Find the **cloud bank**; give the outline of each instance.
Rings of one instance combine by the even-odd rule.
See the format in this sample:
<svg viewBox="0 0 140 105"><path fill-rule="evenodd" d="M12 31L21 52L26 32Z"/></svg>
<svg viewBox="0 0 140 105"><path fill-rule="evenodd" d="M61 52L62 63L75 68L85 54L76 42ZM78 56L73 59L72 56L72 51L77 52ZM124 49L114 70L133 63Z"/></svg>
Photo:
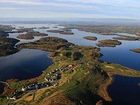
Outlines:
<svg viewBox="0 0 140 105"><path fill-rule="evenodd" d="M57 19L65 19L84 18L118 18L135 19L139 19L140 17L139 11L140 9L140 1L138 0L0 0L0 18L41 18L52 19L50 18Z"/></svg>

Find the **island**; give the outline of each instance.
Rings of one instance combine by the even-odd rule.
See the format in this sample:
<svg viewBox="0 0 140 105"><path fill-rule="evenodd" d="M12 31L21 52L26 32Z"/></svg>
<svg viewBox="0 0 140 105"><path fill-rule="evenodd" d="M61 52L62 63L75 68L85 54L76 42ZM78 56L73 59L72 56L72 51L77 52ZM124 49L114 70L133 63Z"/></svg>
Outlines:
<svg viewBox="0 0 140 105"><path fill-rule="evenodd" d="M19 50L20 49L24 48L28 48L41 49L45 51L54 52L55 50L64 49L68 47L73 45L73 44L64 39L60 38L52 37L47 37L45 38L41 38L40 40L27 44L22 44L18 45Z"/></svg>
<svg viewBox="0 0 140 105"><path fill-rule="evenodd" d="M41 27L38 28L40 29L49 29L49 27L43 26Z"/></svg>
<svg viewBox="0 0 140 105"><path fill-rule="evenodd" d="M28 33L18 35L17 38L22 39L31 40L29 39L34 39L34 36L47 36L48 34L37 32L26 32Z"/></svg>
<svg viewBox="0 0 140 105"><path fill-rule="evenodd" d="M60 32L60 34L69 35L73 35L74 33L70 31L62 31L64 32Z"/></svg>
<svg viewBox="0 0 140 105"><path fill-rule="evenodd" d="M136 25L137 26L125 25L97 25L95 24L91 25L87 24L89 25L84 24L80 25L76 24L69 24L64 26L69 29L77 29L81 31L91 32L92 33L96 33L104 35L117 35L117 33L124 33L135 34L139 35L140 31L140 27Z"/></svg>
<svg viewBox="0 0 140 105"><path fill-rule="evenodd" d="M121 45L121 42L117 40L107 39L105 40L101 40L97 42L99 43L95 44L100 47L116 47L117 45Z"/></svg>
<svg viewBox="0 0 140 105"><path fill-rule="evenodd" d="M140 48L135 48L137 49L133 49L129 50L132 51L136 53L140 53Z"/></svg>
<svg viewBox="0 0 140 105"><path fill-rule="evenodd" d="M98 34L105 35L118 35L118 34L111 32L98 32Z"/></svg>
<svg viewBox="0 0 140 105"><path fill-rule="evenodd" d="M35 28L27 28L21 27L18 29L16 29L17 33L29 32L33 32Z"/></svg>
<svg viewBox="0 0 140 105"><path fill-rule="evenodd" d="M18 44L19 40L11 38L6 38L0 37L0 56L4 56L12 54L18 51L18 49L14 47L17 42Z"/></svg>
<svg viewBox="0 0 140 105"><path fill-rule="evenodd" d="M60 104L67 105L79 105L82 103L85 105L100 105L104 104L109 105L113 104L112 100L107 91L108 86L112 83L114 74L115 75L127 76L134 77L140 77L140 72L124 67L120 65L112 64L105 62L101 62L97 59L101 56L100 49L96 47L87 47L75 45L71 43L64 39L55 37L46 37L34 42L18 45L17 47L19 50L25 48L37 49L41 50L46 51L48 52L51 59L52 59L53 63L48 69L44 70L42 74L38 77L26 80L8 80L6 81L9 86L5 88L1 98L0 104L3 105L3 103L18 105L36 105L34 104L43 105L62 105Z"/></svg>
<svg viewBox="0 0 140 105"><path fill-rule="evenodd" d="M56 33L63 32L60 30L47 30L47 32Z"/></svg>
<svg viewBox="0 0 140 105"><path fill-rule="evenodd" d="M34 39L34 36L30 34L20 34L16 37L19 39L24 39L29 40Z"/></svg>
<svg viewBox="0 0 140 105"><path fill-rule="evenodd" d="M71 30L67 29L63 28L65 29L53 30L47 30L47 32L56 33L58 33L64 35L73 35L74 34Z"/></svg>
<svg viewBox="0 0 140 105"><path fill-rule="evenodd" d="M86 37L82 37L85 39L95 41L97 40L97 37L91 36L84 36Z"/></svg>
<svg viewBox="0 0 140 105"><path fill-rule="evenodd" d="M113 37L113 39L120 40L124 40L133 41L140 40L140 37L132 36L122 35L118 35L118 37Z"/></svg>

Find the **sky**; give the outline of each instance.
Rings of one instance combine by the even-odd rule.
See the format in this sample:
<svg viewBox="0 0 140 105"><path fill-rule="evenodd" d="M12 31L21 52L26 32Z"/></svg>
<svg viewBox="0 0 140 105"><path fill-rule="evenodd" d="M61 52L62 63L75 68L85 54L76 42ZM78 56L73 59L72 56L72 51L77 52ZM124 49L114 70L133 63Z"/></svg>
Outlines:
<svg viewBox="0 0 140 105"><path fill-rule="evenodd" d="M140 0L0 0L0 18L13 18L11 19L18 18L26 18L45 19L69 19L76 19L80 18L84 19L100 18L104 18L131 19L140 19Z"/></svg>

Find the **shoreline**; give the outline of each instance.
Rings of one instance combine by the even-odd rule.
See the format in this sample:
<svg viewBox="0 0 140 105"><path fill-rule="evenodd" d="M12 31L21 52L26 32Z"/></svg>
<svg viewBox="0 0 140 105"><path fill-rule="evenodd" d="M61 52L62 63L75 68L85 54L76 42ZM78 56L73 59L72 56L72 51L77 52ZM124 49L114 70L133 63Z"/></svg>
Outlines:
<svg viewBox="0 0 140 105"><path fill-rule="evenodd" d="M136 48L134 49L130 49L130 51L138 54L139 52L140 54L140 48Z"/></svg>
<svg viewBox="0 0 140 105"><path fill-rule="evenodd" d="M112 100L111 96L109 94L108 90L109 86L111 86L112 85L115 78L115 76L119 75L118 76L126 77L130 77L135 78L136 77L140 77L140 71L139 71L132 69L129 68L121 65L120 64L116 64L110 63L112 64L106 64L106 62L104 62L103 65L103 69L105 69L107 67L108 70L105 70L107 73L109 77L109 78L106 82L105 84L101 85L100 89L99 90L99 95L105 99L107 101L111 102ZM118 69L118 71L116 71L115 67L116 65ZM115 71L113 70L114 68L115 70Z"/></svg>
<svg viewBox="0 0 140 105"><path fill-rule="evenodd" d="M7 92L10 85L9 86L8 82L0 81L0 84L3 84L3 91L1 91L0 96L5 94Z"/></svg>
<svg viewBox="0 0 140 105"><path fill-rule="evenodd" d="M103 96L103 100L104 98L106 102L107 101L112 102L112 98L109 94L108 89L113 83L115 78L115 76L130 77L135 78L136 77L140 77L140 76L129 76L125 75L121 74L123 75L119 74L114 74L108 73L109 79L108 81L107 79L107 82L101 86L100 87L99 91L100 89L99 94L102 98Z"/></svg>
<svg viewBox="0 0 140 105"><path fill-rule="evenodd" d="M99 91L99 95L106 101L107 101L111 102L112 100L112 99L109 95L108 91L108 87L113 83L113 79L114 77L112 75L108 74L109 78L106 82L106 83L100 86Z"/></svg>

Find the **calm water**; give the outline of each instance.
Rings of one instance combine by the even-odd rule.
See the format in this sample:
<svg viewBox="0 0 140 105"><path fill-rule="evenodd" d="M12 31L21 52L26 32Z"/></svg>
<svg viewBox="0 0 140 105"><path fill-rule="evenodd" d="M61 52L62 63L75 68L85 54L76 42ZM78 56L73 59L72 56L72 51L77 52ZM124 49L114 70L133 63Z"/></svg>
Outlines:
<svg viewBox="0 0 140 105"><path fill-rule="evenodd" d="M45 70L48 66L52 64L51 60L50 59L49 57L48 59L48 54L46 52L38 50L30 49L24 49L12 55L4 57L0 57L0 80L3 81L1 80L14 79L21 79L19 80L31 78L37 76L41 74L43 70Z"/></svg>
<svg viewBox="0 0 140 105"><path fill-rule="evenodd" d="M109 91L109 95L113 98L113 105L140 105L140 78L134 78L128 77L116 76L113 83L109 88L108 91Z"/></svg>
<svg viewBox="0 0 140 105"><path fill-rule="evenodd" d="M104 56L101 57L101 60L106 61L113 63L117 63L122 65L133 69L140 70L140 55L139 53L135 53L128 50L135 48L140 48L140 42L136 41L137 42L131 41L133 42L129 41L131 42L127 41L123 41L122 45L115 48L101 48L101 54L102 52Z"/></svg>

